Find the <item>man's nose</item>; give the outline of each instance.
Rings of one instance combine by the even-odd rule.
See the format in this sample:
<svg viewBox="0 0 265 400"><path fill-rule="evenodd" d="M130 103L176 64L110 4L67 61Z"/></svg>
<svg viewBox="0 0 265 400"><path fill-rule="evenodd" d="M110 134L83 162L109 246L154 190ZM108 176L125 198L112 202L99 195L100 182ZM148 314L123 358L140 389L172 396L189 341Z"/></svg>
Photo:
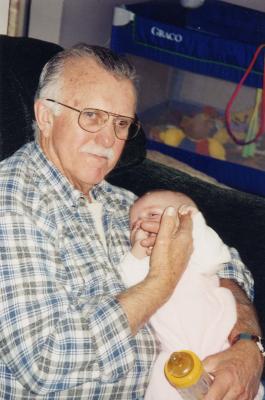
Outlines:
<svg viewBox="0 0 265 400"><path fill-rule="evenodd" d="M109 119L103 127L97 132L96 137L96 143L105 147L108 148L112 147L115 141L116 140L117 140L115 133L114 126L112 118L109 118Z"/></svg>

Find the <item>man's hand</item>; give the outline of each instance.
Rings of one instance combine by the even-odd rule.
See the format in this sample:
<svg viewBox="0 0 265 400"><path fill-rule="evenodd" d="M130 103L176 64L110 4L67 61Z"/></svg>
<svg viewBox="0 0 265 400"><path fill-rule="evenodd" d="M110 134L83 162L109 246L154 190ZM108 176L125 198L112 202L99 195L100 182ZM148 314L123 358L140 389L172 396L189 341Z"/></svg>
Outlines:
<svg viewBox="0 0 265 400"><path fill-rule="evenodd" d="M222 400L220 399L234 400L238 399L243 400L252 400L256 395L259 385L263 368L264 360L256 344L250 340L240 340L225 351L206 358L203 363L206 370L215 377L214 382L204 400ZM237 312L237 321L230 334L229 338L231 343L236 335L242 332L246 332L260 336L261 333L254 307L247 297L244 291L239 287L237 283L227 279L220 279L220 285L231 290L236 300Z"/></svg>
<svg viewBox="0 0 265 400"><path fill-rule="evenodd" d="M143 231L147 233L146 237L143 237L141 241L141 245L146 248L146 254L150 256L152 252L153 247L155 243L157 234L159 230L160 224L161 219L159 217L156 221L154 219L150 220L147 220L139 221L140 226ZM177 227L179 223L179 219L182 216L187 215L191 215L189 216L195 215L198 211L198 209L194 206L183 204L182 204L177 211L176 220L177 226L176 224Z"/></svg>
<svg viewBox="0 0 265 400"><path fill-rule="evenodd" d="M159 231L156 237L154 246L151 253L150 264L150 268L148 276L152 277L160 275L161 285L162 287L162 282L168 280L168 284L171 285L173 290L185 269L192 251L192 237L191 233L192 229L192 221L189 214L181 215L177 217L176 210L172 207L168 207L163 216Z"/></svg>
<svg viewBox="0 0 265 400"><path fill-rule="evenodd" d="M117 297L126 314L133 334L136 334L143 324L147 322L154 313L159 308L165 303L172 293L178 281L185 269L192 251L192 221L190 215L182 216L179 221L176 211L173 207L169 207L165 211L162 217L158 234L157 234L150 261L150 267L148 275L143 281L121 293Z"/></svg>
<svg viewBox="0 0 265 400"><path fill-rule="evenodd" d="M256 344L249 340L241 340L225 351L208 357L203 362L206 371L214 376L214 381L207 394L203 400L222 400L220 399L234 400L238 399L243 400L252 400L257 393L259 386L263 365L262 357Z"/></svg>

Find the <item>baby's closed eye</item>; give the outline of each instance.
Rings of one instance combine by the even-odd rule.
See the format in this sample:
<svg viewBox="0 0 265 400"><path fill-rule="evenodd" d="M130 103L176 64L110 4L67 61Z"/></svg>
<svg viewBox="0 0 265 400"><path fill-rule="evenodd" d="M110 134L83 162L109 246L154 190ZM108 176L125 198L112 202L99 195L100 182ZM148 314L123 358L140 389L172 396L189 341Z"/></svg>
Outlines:
<svg viewBox="0 0 265 400"><path fill-rule="evenodd" d="M158 222L161 218L162 213L160 212L149 212L147 218L148 219L157 220Z"/></svg>

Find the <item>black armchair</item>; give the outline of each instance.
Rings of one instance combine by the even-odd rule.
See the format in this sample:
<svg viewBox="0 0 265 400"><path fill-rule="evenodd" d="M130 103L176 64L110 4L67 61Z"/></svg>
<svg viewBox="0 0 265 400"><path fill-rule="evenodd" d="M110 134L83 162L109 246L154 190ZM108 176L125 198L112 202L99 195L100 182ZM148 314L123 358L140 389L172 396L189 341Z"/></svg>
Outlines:
<svg viewBox="0 0 265 400"><path fill-rule="evenodd" d="M135 140L127 143L123 156L118 165L108 178L111 183L121 186L134 192L139 195L150 189L159 188L164 188L182 191L191 196L205 215L209 225L216 229L226 243L238 249L244 262L248 265L255 279L255 303L264 332L265 332L265 204L264 198L217 186L147 159L146 158L144 133L142 132ZM34 39L24 38L13 38L5 36L0 36L0 158L2 159L10 155L24 143L32 139L33 98L41 68L48 59L61 49L57 45Z"/></svg>

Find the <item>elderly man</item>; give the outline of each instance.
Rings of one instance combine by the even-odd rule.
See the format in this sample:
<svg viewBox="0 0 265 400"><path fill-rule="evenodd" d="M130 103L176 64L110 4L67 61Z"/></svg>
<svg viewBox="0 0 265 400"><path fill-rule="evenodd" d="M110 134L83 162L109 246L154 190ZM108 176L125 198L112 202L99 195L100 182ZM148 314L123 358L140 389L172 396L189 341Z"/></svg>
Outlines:
<svg viewBox="0 0 265 400"><path fill-rule="evenodd" d="M109 184L103 179L114 167L120 156L126 140L136 135L140 125L135 117L136 105L135 72L128 62L106 49L95 46L78 45L57 55L43 68L35 101L35 112L37 125L36 141L26 145L1 164L0 174L1 311L0 399L143 399L152 367L157 353L157 344L147 322L149 318L171 295L186 265L192 250L191 221L189 216L182 217L179 227L176 222L176 210L170 207L164 212L159 229L155 224L142 223L143 230L157 233L156 239L153 234L143 243L148 249L152 248L150 272L143 282L125 291L116 267L129 247L128 210L135 198L133 194ZM216 377L207 397L211 399L252 399L257 391L263 363L263 359L254 340L237 340L230 350L205 359L205 367ZM237 280L249 293L252 283L248 271L240 261L235 250L231 250L233 262L223 272L222 284L232 289L238 303L238 321L231 334L231 342L240 331L259 336L260 332L253 308L243 291L233 280Z"/></svg>

